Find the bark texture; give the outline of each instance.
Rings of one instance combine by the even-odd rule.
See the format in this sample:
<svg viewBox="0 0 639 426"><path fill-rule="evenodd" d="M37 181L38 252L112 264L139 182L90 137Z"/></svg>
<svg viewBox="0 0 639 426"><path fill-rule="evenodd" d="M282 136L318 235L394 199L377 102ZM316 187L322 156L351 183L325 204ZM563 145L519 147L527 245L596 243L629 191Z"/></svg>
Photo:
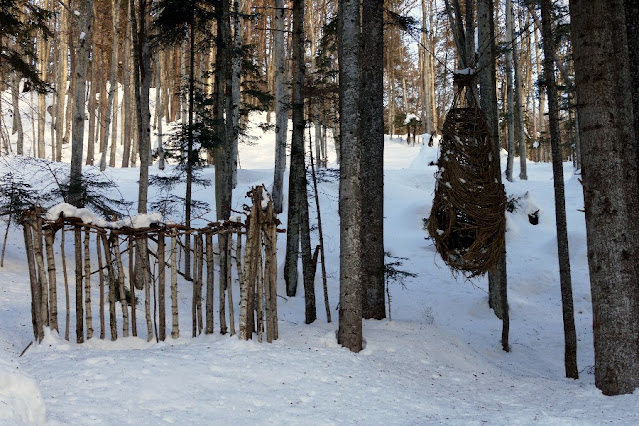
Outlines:
<svg viewBox="0 0 639 426"><path fill-rule="evenodd" d="M362 304L362 312L363 318L385 319L384 270L384 177L383 171L384 149L383 120L383 22L384 4L383 0L368 0L363 3L362 16L362 26L366 32L366 42L362 42L361 59L361 95L360 101L361 151L366 154L361 156L361 194L365 199L361 199L362 211Z"/></svg>
<svg viewBox="0 0 639 426"><path fill-rule="evenodd" d="M636 219L636 212L639 207L636 137L633 126L630 70L628 43L625 32L618 29L625 28L624 1L574 0L570 2L571 20L580 129L589 267L591 284L595 357L595 384L606 395L630 393L639 385L639 268L638 255L639 223Z"/></svg>
<svg viewBox="0 0 639 426"><path fill-rule="evenodd" d="M553 54L555 50L551 20L552 0L542 0L541 5L542 26L544 51L544 76L548 99L554 185L557 238L559 267L565 342L565 369L566 377L578 379L577 359L577 341L575 328L569 253L566 218L563 170L559 122L559 102L554 73Z"/></svg>
<svg viewBox="0 0 639 426"><path fill-rule="evenodd" d="M359 120L360 67L359 56L361 34L360 29L360 8L359 1L349 0L340 0L339 4L338 25L340 111L340 191L339 198L340 220L340 296L338 342L354 352L359 352L363 346L362 327L362 294L361 283L362 277L361 254L361 189Z"/></svg>

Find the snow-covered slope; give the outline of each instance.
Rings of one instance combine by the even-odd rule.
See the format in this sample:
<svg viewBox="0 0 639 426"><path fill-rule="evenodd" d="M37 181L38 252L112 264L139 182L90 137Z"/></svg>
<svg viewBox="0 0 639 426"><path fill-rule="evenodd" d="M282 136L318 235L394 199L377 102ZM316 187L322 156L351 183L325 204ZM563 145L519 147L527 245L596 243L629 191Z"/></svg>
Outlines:
<svg viewBox="0 0 639 426"><path fill-rule="evenodd" d="M318 296L318 322L305 326L303 297L287 298L282 279L279 284L280 339L272 344L239 341L236 337L215 335L147 343L145 338L121 338L115 343L94 338L79 346L49 332L42 344L30 347L21 358L17 357L32 339L29 286L21 233L15 228L10 232L5 265L0 271L0 424L120 424L339 424L603 424L636 424L638 396L604 397L594 386L591 312L581 187L567 162L565 166L567 208L578 341L580 380L563 378L563 332L556 249L551 165L528 163L529 180L505 184L509 195L522 196L519 210L508 216L507 240L512 352L502 352L500 342L501 324L488 307L486 279L467 280L453 276L438 256L422 228L422 218L428 216L433 196L435 167L428 164L437 158L437 147L410 146L400 139L386 139L385 157L385 246L392 255L404 258L401 268L418 276L402 284L390 283L392 320L364 321L366 348L358 355L336 345L336 322L326 324L322 301ZM338 184L335 173L326 172L319 189L325 233L329 293L333 319L337 319L339 260ZM239 209L251 184L272 184L273 135L253 129L254 145L242 145L234 208ZM138 169L107 170L125 198L136 200ZM196 188L195 199L213 203L213 188ZM540 223L535 227L528 222L527 213L539 209ZM180 283L185 295L190 293L189 283ZM214 169L205 169L204 177L213 178ZM318 273L316 293L321 294L321 280ZM277 241L283 254L285 237ZM0 170L10 166L0 159ZM332 154L329 167L336 167Z"/></svg>

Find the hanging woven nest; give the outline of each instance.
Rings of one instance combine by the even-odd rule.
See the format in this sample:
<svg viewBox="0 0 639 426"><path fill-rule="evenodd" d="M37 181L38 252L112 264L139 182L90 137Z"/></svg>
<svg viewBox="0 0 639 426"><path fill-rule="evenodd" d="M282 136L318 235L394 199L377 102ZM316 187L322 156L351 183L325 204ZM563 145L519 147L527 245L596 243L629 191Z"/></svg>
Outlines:
<svg viewBox="0 0 639 426"><path fill-rule="evenodd" d="M493 160L493 146L485 115L477 105L476 98L472 91L472 76L456 76L455 80L458 86L452 108L448 112L443 126L434 200L427 228L436 245L437 250L449 267L473 277L484 274L498 262L504 250L505 216L505 195L503 185L497 181L499 162Z"/></svg>

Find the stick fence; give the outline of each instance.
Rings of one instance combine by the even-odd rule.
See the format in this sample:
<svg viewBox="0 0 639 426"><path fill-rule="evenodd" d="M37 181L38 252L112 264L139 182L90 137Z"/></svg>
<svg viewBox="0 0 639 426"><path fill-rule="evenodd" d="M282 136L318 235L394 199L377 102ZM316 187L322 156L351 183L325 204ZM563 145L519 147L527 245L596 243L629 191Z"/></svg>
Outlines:
<svg viewBox="0 0 639 426"><path fill-rule="evenodd" d="M43 340L45 326L59 332L58 285L64 285L65 339L69 339L70 324L75 320L76 342L81 343L95 336L94 320L99 324L99 339L138 336L138 316L144 316L147 340L165 341L169 329L171 338L180 338L180 306L185 306L184 300L190 298L191 313L191 337L215 332L215 291L218 295L217 312L219 333L236 334L232 282L238 281L240 290L239 337L248 341L255 334L260 342L265 338L268 343L278 338L277 305L277 252L276 245L279 221L274 213L271 196L261 187L254 187L248 194L253 205L245 207L245 221L213 222L202 228L188 228L182 225L155 223L146 228L107 228L84 222L79 218L61 216L55 220L46 219L43 209L37 208L24 212L22 220L32 299L31 308L34 337L38 342ZM185 274L179 260L184 259L185 245L181 242L188 235L194 238L191 253L192 262L190 274ZM75 286L75 310L70 305L69 288ZM73 243L73 260L67 258L67 243ZM61 245L56 251L56 239ZM58 275L61 266L62 280Z"/></svg>

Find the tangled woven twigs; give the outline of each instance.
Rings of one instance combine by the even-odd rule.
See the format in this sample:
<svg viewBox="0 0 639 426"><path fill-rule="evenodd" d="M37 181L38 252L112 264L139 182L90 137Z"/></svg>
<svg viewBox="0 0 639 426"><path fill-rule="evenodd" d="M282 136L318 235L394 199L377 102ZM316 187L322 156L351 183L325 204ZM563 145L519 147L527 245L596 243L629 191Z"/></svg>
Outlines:
<svg viewBox="0 0 639 426"><path fill-rule="evenodd" d="M469 79L465 79L461 84L452 108L447 114L442 131L443 135L440 145L440 152L434 201L428 223L428 232L435 242L436 248L444 260L452 269L466 273L471 277L484 274L499 261L504 248L505 218L505 195L503 185L496 180L499 162L493 160L493 150L490 134L484 114L472 101L468 102L462 94L463 89L470 89ZM458 105L465 102L468 106L458 107Z"/></svg>

